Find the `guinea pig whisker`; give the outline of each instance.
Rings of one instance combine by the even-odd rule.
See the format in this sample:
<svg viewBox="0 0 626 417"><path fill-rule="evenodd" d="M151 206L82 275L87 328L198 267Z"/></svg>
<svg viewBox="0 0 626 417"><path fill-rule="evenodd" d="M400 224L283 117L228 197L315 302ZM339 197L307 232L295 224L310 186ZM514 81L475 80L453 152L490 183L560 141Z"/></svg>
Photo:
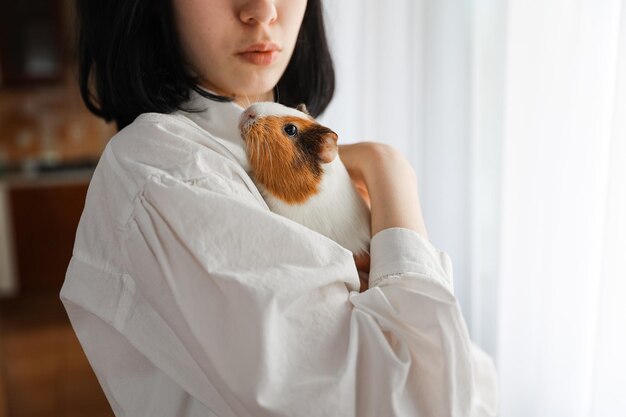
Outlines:
<svg viewBox="0 0 626 417"><path fill-rule="evenodd" d="M270 168L273 172L273 163L271 150L269 147L269 146L268 142L264 142L264 144L267 150L267 154L269 159L270 164Z"/></svg>
<svg viewBox="0 0 626 417"><path fill-rule="evenodd" d="M270 170L274 171L273 170L273 157L271 151L271 150L268 144L266 142L267 153L270 164Z"/></svg>
<svg viewBox="0 0 626 417"><path fill-rule="evenodd" d="M249 159L252 160L254 156L254 151L253 147L250 146L250 142L249 142L251 139L249 136L246 140L246 150L249 155Z"/></svg>

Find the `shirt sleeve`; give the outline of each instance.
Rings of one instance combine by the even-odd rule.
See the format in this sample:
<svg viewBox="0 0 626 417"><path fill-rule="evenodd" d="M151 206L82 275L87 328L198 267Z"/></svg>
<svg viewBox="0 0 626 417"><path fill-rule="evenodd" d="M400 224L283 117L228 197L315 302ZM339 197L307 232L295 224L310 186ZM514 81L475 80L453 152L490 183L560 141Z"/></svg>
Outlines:
<svg viewBox="0 0 626 417"><path fill-rule="evenodd" d="M376 233L371 242L370 289L358 294L359 280L351 252L324 236L253 203L235 182L213 176L193 181L182 181L167 176L151 177L136 200L133 217L127 226L123 247L126 267L140 292L164 320L236 416L478 416L495 416L497 403L495 371L491 359L472 344L452 288L450 259L415 232L397 227ZM155 363L161 369L170 369L173 364Z"/></svg>

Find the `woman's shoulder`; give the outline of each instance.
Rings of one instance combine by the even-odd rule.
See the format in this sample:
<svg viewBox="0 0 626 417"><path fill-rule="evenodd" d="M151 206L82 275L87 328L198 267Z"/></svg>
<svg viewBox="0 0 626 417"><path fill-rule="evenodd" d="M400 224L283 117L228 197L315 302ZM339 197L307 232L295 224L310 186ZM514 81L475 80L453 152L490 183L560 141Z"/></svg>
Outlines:
<svg viewBox="0 0 626 417"><path fill-rule="evenodd" d="M144 113L139 116L130 124L116 134L106 146L102 159L118 172L122 172L132 178L134 182L140 183L155 175L164 175L185 181L216 174L235 179L248 175L237 159L231 155L229 151L221 145L220 140L185 117L178 114Z"/></svg>
<svg viewBox="0 0 626 417"><path fill-rule="evenodd" d="M125 214L118 214L114 216L121 219L127 218L132 211L133 202L149 182L156 182L167 179L196 187L200 187L226 195L244 197L262 205L262 198L249 175L236 159L220 146L218 139L179 116L165 114L147 113L141 115L111 138L104 150L90 182L88 200L98 201L97 206L120 210ZM106 202L114 202L113 206Z"/></svg>
<svg viewBox="0 0 626 417"><path fill-rule="evenodd" d="M151 190L159 189L160 197L173 205L182 203L178 199L180 193L209 195L216 200L235 200L259 207L267 207L254 184L243 168L227 156L202 143L213 140L206 137L196 138L203 134L175 116L151 113L142 115L115 135L106 146L90 181L83 212L77 233L75 252L88 257L95 253L108 259L116 259L118 249L119 233L125 230L134 215L143 195ZM101 258L98 264L106 262Z"/></svg>

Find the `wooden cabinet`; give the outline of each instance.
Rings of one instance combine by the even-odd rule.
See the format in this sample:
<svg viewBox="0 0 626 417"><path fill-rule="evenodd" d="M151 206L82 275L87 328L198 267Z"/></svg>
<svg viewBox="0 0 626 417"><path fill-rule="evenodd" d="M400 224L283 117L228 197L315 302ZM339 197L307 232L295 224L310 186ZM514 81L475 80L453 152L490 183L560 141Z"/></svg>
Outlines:
<svg viewBox="0 0 626 417"><path fill-rule="evenodd" d="M3 189L7 221L9 228L5 246L12 246L13 279L16 283L18 295L41 291L59 291L61 287L72 253L76 230L82 212L91 171L54 179L48 178L35 181L27 181L5 182Z"/></svg>
<svg viewBox="0 0 626 417"><path fill-rule="evenodd" d="M65 25L64 0L22 0L2 2L2 13L0 13L0 79L4 85L14 85L53 82L62 80L68 49L67 35L64 30Z"/></svg>
<svg viewBox="0 0 626 417"><path fill-rule="evenodd" d="M5 211L5 228L10 231L5 238L11 243L15 292L0 299L0 417L113 417L112 411L72 329L59 297L59 293L72 252L76 230L83 208L91 172L74 173L52 176L48 175L35 180L16 180L2 179Z"/></svg>

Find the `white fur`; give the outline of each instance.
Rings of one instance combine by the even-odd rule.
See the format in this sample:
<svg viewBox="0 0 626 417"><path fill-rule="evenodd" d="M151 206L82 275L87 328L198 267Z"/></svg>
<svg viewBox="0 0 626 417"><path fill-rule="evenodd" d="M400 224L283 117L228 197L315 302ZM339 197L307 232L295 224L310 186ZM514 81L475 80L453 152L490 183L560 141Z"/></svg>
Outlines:
<svg viewBox="0 0 626 417"><path fill-rule="evenodd" d="M319 193L313 196L303 204L298 205L286 203L265 190L263 186L259 185L260 190L269 207L273 212L282 215L308 227L332 239L355 254L369 253L370 233L370 211L354 186L346 169L338 155L331 163L321 165L324 170Z"/></svg>
<svg viewBox="0 0 626 417"><path fill-rule="evenodd" d="M313 120L310 116L296 109L285 106L278 103L270 102L257 102L248 107L245 111L253 111L260 119L264 116L294 116L300 118L308 118L309 120Z"/></svg>

